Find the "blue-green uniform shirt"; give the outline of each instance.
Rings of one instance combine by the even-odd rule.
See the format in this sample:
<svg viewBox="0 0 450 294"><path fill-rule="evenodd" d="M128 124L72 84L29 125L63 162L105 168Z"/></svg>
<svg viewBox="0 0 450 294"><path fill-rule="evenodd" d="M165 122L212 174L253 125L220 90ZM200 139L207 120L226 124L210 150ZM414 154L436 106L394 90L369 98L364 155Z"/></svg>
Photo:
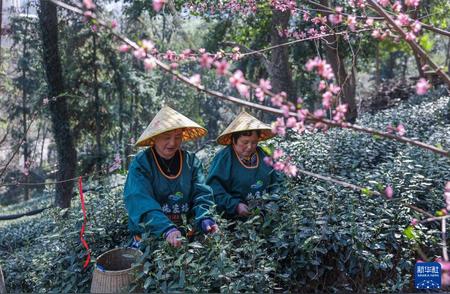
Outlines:
<svg viewBox="0 0 450 294"><path fill-rule="evenodd" d="M214 203L211 188L205 184L205 179L200 160L192 153L185 151L181 151L181 159L182 165L180 175L169 178L164 175L158 166L151 148L149 148L138 153L132 162L130 166L124 190L124 200L129 218L129 229L133 235L140 234L147 231L156 236L160 236L173 227L181 220L181 215L186 215L192 213L194 217L194 224L199 230L201 221L205 218L211 217L209 210Z"/></svg>
<svg viewBox="0 0 450 294"><path fill-rule="evenodd" d="M258 164L253 167L247 167L242 164L231 145L229 145L218 152L212 161L206 183L212 188L216 204L219 211L223 211L232 216L236 214L236 207L241 202L246 203L247 195L260 193L264 191L271 193L277 193L280 187L282 176L271 167L264 162L265 152L259 147L257 147Z"/></svg>

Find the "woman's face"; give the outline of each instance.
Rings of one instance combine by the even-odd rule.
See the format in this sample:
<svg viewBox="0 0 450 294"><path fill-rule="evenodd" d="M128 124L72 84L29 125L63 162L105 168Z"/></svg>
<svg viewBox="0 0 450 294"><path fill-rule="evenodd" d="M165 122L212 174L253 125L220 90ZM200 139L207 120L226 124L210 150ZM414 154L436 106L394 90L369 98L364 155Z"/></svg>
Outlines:
<svg viewBox="0 0 450 294"><path fill-rule="evenodd" d="M257 134L254 130L251 135L252 136L241 136L234 142L233 143L234 148L237 154L242 158L242 157L247 158L251 156L256 150L258 142L258 136Z"/></svg>
<svg viewBox="0 0 450 294"><path fill-rule="evenodd" d="M154 145L155 149L159 155L165 159L169 159L173 157L181 146L183 130L181 129L177 129L175 130L166 132L159 135L155 137L154 141Z"/></svg>

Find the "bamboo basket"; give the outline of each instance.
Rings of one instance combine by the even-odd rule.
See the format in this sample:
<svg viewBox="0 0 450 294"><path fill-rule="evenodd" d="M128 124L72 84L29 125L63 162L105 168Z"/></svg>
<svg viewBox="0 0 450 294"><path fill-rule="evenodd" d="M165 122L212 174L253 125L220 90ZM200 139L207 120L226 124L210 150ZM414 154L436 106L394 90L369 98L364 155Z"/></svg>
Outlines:
<svg viewBox="0 0 450 294"><path fill-rule="evenodd" d="M95 266L91 286L91 293L108 293L129 292L129 284L133 281L135 274L139 271L139 267L132 267L132 264L136 262L143 253L138 250L130 248L118 248L107 251L98 257Z"/></svg>

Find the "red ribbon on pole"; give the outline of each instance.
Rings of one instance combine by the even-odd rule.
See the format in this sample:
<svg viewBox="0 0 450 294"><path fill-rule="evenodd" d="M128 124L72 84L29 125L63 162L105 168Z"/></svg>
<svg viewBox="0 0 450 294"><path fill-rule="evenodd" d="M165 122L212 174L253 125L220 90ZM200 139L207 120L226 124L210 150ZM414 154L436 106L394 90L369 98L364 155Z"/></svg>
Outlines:
<svg viewBox="0 0 450 294"><path fill-rule="evenodd" d="M83 192L82 185L82 177L80 176L78 181L81 204L83 215L84 217L82 227L80 233L80 238L81 242L86 249L87 253L87 257L83 267L84 270L88 265L91 259L89 247L87 243L84 238L85 227L86 225L87 219L85 205Z"/></svg>

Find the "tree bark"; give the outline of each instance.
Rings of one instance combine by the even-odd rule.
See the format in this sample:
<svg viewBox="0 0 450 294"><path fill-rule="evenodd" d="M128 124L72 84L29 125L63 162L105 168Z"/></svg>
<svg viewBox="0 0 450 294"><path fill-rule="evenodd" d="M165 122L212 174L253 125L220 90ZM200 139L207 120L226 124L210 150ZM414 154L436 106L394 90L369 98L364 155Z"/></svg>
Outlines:
<svg viewBox="0 0 450 294"><path fill-rule="evenodd" d="M27 104L26 73L25 62L22 62L22 83L21 81L22 87L22 123L24 140L23 145L23 152L24 160L23 165L25 171L29 169L28 159L29 161L29 149L27 131ZM27 39L27 33L24 35L23 50L23 59L27 58L26 53L27 42L26 37ZM28 186L24 186L24 201L29 200L29 191ZM25 172L25 182L28 183L29 181L29 172ZM28 24L27 26L26 24L25 29L26 33Z"/></svg>
<svg viewBox="0 0 450 294"><path fill-rule="evenodd" d="M4 294L8 293L6 292L6 288L4 279L2 269L0 264L0 294Z"/></svg>
<svg viewBox="0 0 450 294"><path fill-rule="evenodd" d="M286 92L289 101L296 103L296 90L292 79L292 75L289 62L289 46L281 46L271 50L271 58L269 74L272 87L274 93L278 93L282 91ZM271 45L274 46L288 42L286 36L280 36L279 31L287 29L290 17L290 11L288 10L283 12L276 9L272 9L271 32L270 31Z"/></svg>
<svg viewBox="0 0 450 294"><path fill-rule="evenodd" d="M326 42L322 42L323 46L324 46L326 58L328 62L332 66L335 77L338 84L341 89L340 95L342 104L348 104L348 110L346 114L346 120L349 122L354 123L357 117L357 106L355 97L356 95L356 89L355 68L353 64L351 68L351 73L347 73L344 62L344 57L340 54L339 49L339 36L334 35L324 37ZM328 0L321 0L320 3L329 7L330 7ZM326 16L330 13L325 13Z"/></svg>
<svg viewBox="0 0 450 294"><path fill-rule="evenodd" d="M0 68L2 64L2 48L1 44L3 32L2 22L3 12L3 0L0 0Z"/></svg>
<svg viewBox="0 0 450 294"><path fill-rule="evenodd" d="M71 129L69 122L69 113L66 98L63 94L65 89L63 80L61 63L58 48L58 27L56 5L46 0L40 0L39 20L42 33L43 51L43 61L47 79L49 99L49 109L51 117L53 134L57 148L58 160L58 166L57 181L61 181L75 177L76 161L77 156ZM55 204L61 208L69 208L74 184L73 181L59 182L56 186Z"/></svg>
<svg viewBox="0 0 450 294"><path fill-rule="evenodd" d="M97 62L96 49L97 51L96 36L94 32L93 37L93 59L92 61L93 65L94 85L95 107L96 112L95 113L96 136L96 168L97 172L101 172L102 160L102 155L101 136L100 105L100 101L98 84L97 71Z"/></svg>

